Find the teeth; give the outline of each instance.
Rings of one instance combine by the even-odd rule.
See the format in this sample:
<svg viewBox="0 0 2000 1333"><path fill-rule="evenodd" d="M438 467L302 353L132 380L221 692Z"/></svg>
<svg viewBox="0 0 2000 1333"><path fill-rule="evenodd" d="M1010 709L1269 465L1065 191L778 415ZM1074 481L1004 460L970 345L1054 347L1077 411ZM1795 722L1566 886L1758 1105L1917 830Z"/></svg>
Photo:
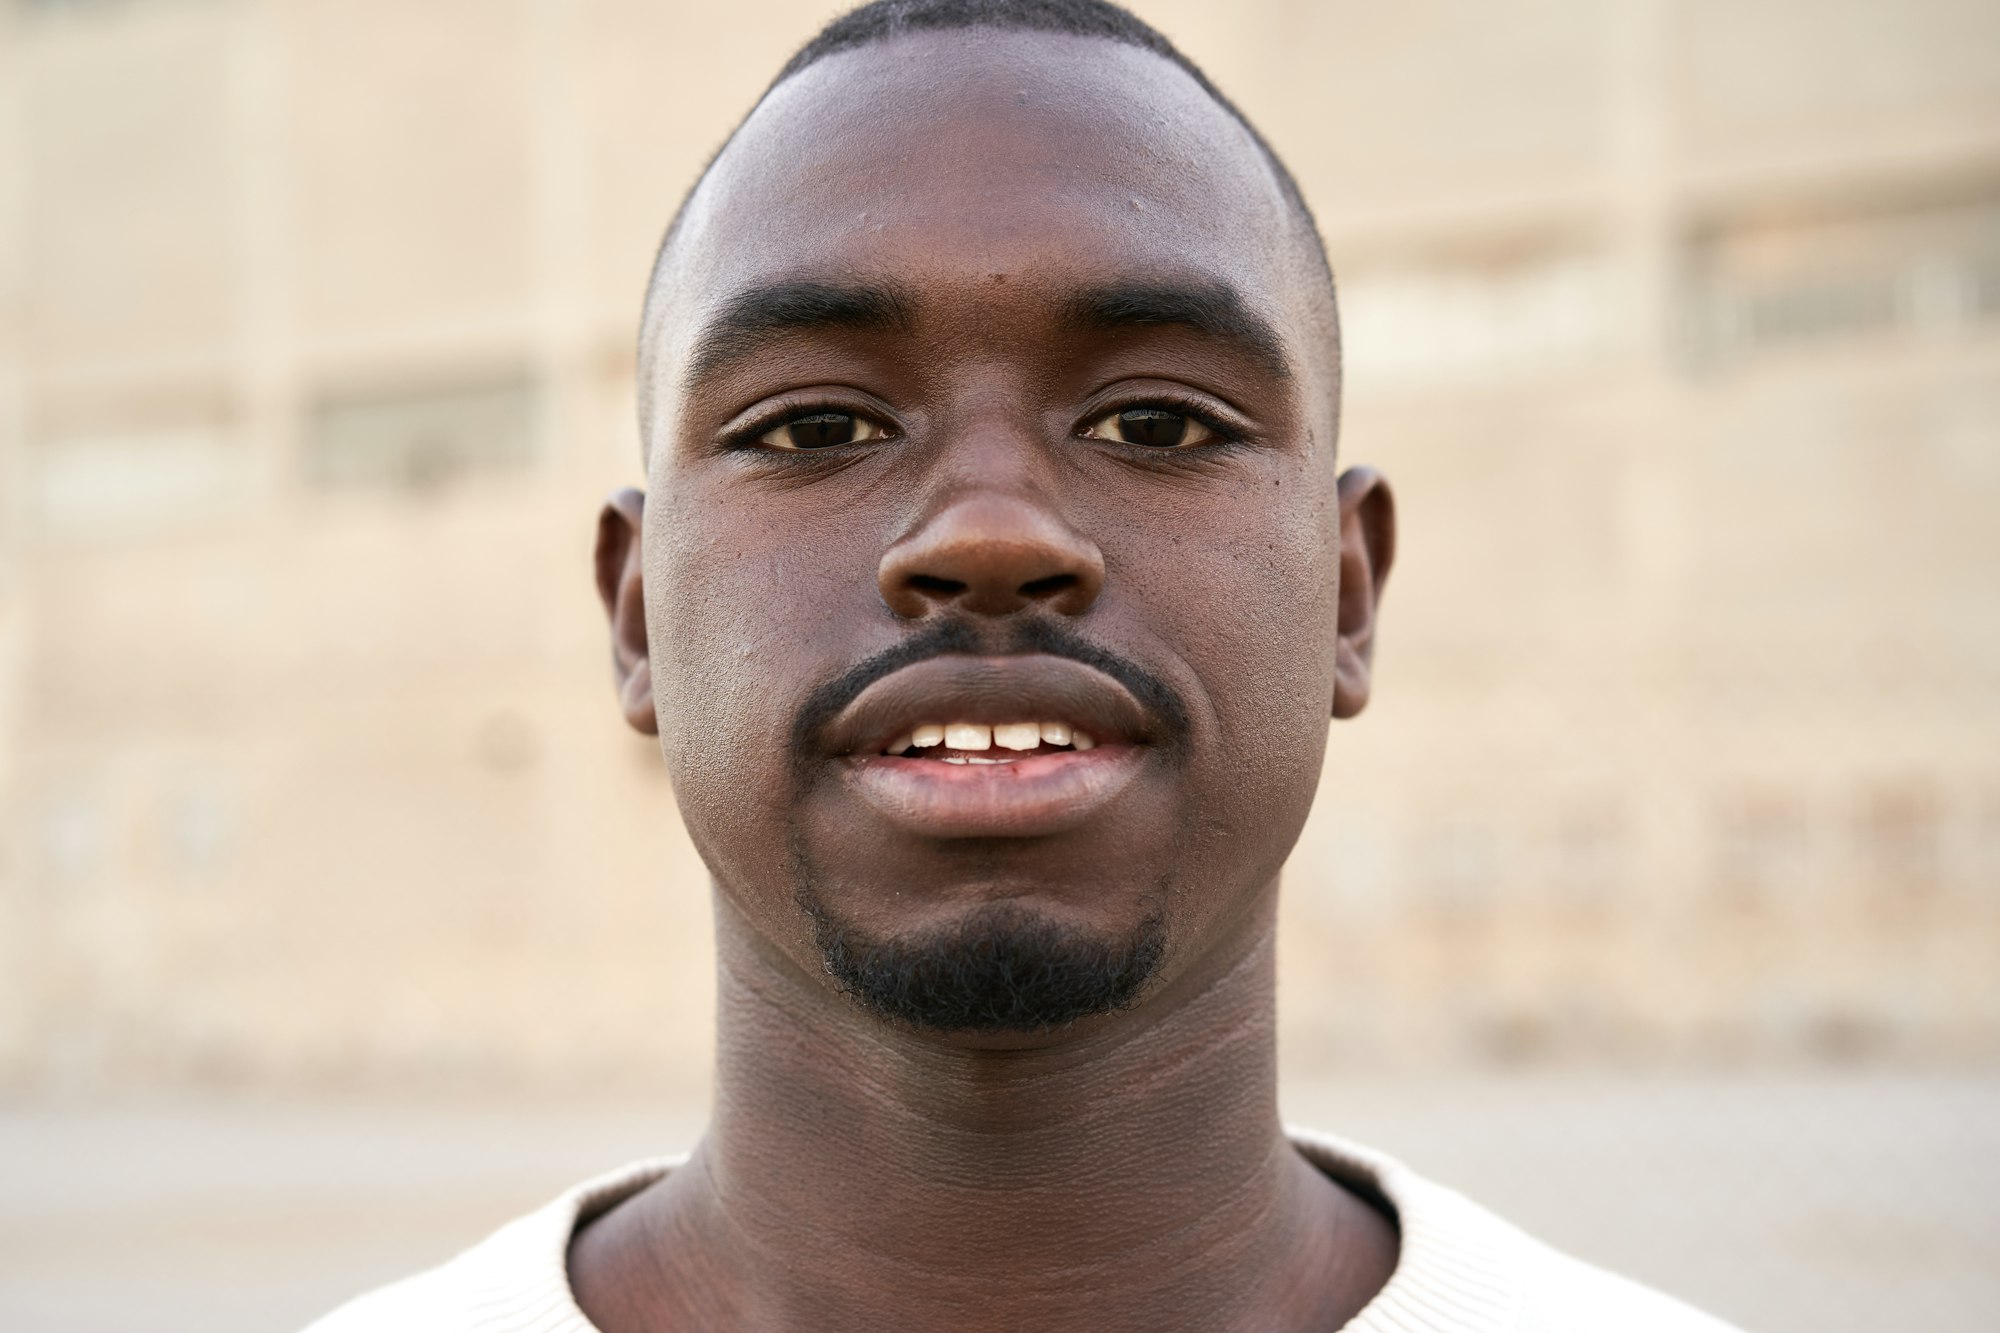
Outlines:
<svg viewBox="0 0 2000 1333"><path fill-rule="evenodd" d="M1029 722L996 725L993 729L993 740L1000 747L1008 750L1023 751L1035 749L1042 742L1041 729L1038 723Z"/></svg>
<svg viewBox="0 0 2000 1333"><path fill-rule="evenodd" d="M1069 746L1080 752L1096 748L1097 742L1087 734L1067 723L1051 721L1006 723L993 725L970 723L924 724L899 737L887 748L886 753L894 755L942 746L949 750L975 752L988 750L996 745L1003 750L1017 752L1033 751L1042 745ZM1011 762L1011 757L938 756L954 763L988 763Z"/></svg>

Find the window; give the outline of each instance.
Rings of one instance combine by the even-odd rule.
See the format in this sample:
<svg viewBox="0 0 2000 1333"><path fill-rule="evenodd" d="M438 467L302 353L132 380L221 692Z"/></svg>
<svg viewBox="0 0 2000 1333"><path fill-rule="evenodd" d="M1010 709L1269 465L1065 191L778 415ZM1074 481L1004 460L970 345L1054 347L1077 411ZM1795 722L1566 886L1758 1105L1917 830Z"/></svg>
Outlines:
<svg viewBox="0 0 2000 1333"><path fill-rule="evenodd" d="M1587 362L1605 343L1610 327L1607 268L1594 252L1543 247L1522 253L1342 269L1339 278L1344 358L1350 383L1359 388L1516 377L1565 370Z"/></svg>
<svg viewBox="0 0 2000 1333"><path fill-rule="evenodd" d="M471 475L519 469L532 461L538 450L538 394L526 376L512 375L452 384L325 396L312 408L306 436L305 475L311 486L328 490L383 489L425 494L437 492Z"/></svg>
<svg viewBox="0 0 2000 1333"><path fill-rule="evenodd" d="M230 433L211 423L180 423L68 432L40 439L32 453L33 498L39 534L45 538L66 541L157 535L200 528L239 511L248 495L246 460Z"/></svg>
<svg viewBox="0 0 2000 1333"><path fill-rule="evenodd" d="M1724 363L1782 349L1878 338L1949 335L2000 319L2000 184L1982 194L1953 201L1864 209L1801 208L1721 220L1698 231L1692 249L1693 340L1696 359L1706 364Z"/></svg>

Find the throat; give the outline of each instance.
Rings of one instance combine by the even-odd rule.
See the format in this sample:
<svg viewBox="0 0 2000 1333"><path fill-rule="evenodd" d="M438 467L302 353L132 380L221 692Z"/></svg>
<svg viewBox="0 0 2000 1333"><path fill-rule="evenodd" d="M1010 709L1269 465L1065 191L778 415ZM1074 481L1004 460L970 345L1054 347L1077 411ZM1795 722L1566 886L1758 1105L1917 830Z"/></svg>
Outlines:
<svg viewBox="0 0 2000 1333"><path fill-rule="evenodd" d="M716 1118L688 1165L589 1226L572 1247L572 1281L586 1312L606 1332L681 1326L838 1330L887 1327L1149 1329L1171 1326L1278 1329L1340 1326L1380 1284L1394 1264L1394 1241L1367 1246L1367 1208L1305 1162L1284 1138L1276 1112L1269 938L1224 974L1144 1022L1127 1013L1034 1049L974 1049L899 1031L811 988L773 979L768 957L734 934L727 909L718 914L723 967Z"/></svg>

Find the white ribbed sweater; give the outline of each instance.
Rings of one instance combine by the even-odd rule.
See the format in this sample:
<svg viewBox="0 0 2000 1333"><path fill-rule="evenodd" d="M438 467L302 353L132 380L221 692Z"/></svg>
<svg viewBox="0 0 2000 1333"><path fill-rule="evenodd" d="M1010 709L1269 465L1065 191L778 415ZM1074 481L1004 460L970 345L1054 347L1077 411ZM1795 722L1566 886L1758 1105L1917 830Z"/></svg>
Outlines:
<svg viewBox="0 0 2000 1333"><path fill-rule="evenodd" d="M1651 1290L1556 1252L1446 1187L1426 1181L1386 1155L1328 1136L1293 1129L1290 1137L1303 1154L1330 1177L1381 1196L1395 1209L1400 1236L1399 1260L1391 1279L1342 1333L1732 1333L1728 1326ZM598 1333L573 1300L566 1269L566 1255L576 1227L655 1182L683 1159L644 1160L577 1186L440 1267L361 1297L314 1324L306 1333Z"/></svg>

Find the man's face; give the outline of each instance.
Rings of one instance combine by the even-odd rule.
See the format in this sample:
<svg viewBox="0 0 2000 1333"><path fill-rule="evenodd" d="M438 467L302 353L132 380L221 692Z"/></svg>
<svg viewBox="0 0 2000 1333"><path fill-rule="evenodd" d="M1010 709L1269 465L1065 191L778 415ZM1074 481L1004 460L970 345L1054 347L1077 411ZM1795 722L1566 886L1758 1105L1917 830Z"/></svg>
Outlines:
<svg viewBox="0 0 2000 1333"><path fill-rule="evenodd" d="M906 38L829 58L779 87L749 119L697 195L663 266L641 369L649 468L643 542L644 619L661 742L688 828L733 911L818 984L901 991L876 1006L933 1028L1036 1030L1220 967L1266 901L1312 801L1336 690L1341 512L1333 462L1337 393L1331 295L1297 221L1245 131L1166 60L1110 41L975 31ZM964 989L982 965L1029 990L991 1009ZM1037 968L1062 996L1032 993Z"/></svg>

